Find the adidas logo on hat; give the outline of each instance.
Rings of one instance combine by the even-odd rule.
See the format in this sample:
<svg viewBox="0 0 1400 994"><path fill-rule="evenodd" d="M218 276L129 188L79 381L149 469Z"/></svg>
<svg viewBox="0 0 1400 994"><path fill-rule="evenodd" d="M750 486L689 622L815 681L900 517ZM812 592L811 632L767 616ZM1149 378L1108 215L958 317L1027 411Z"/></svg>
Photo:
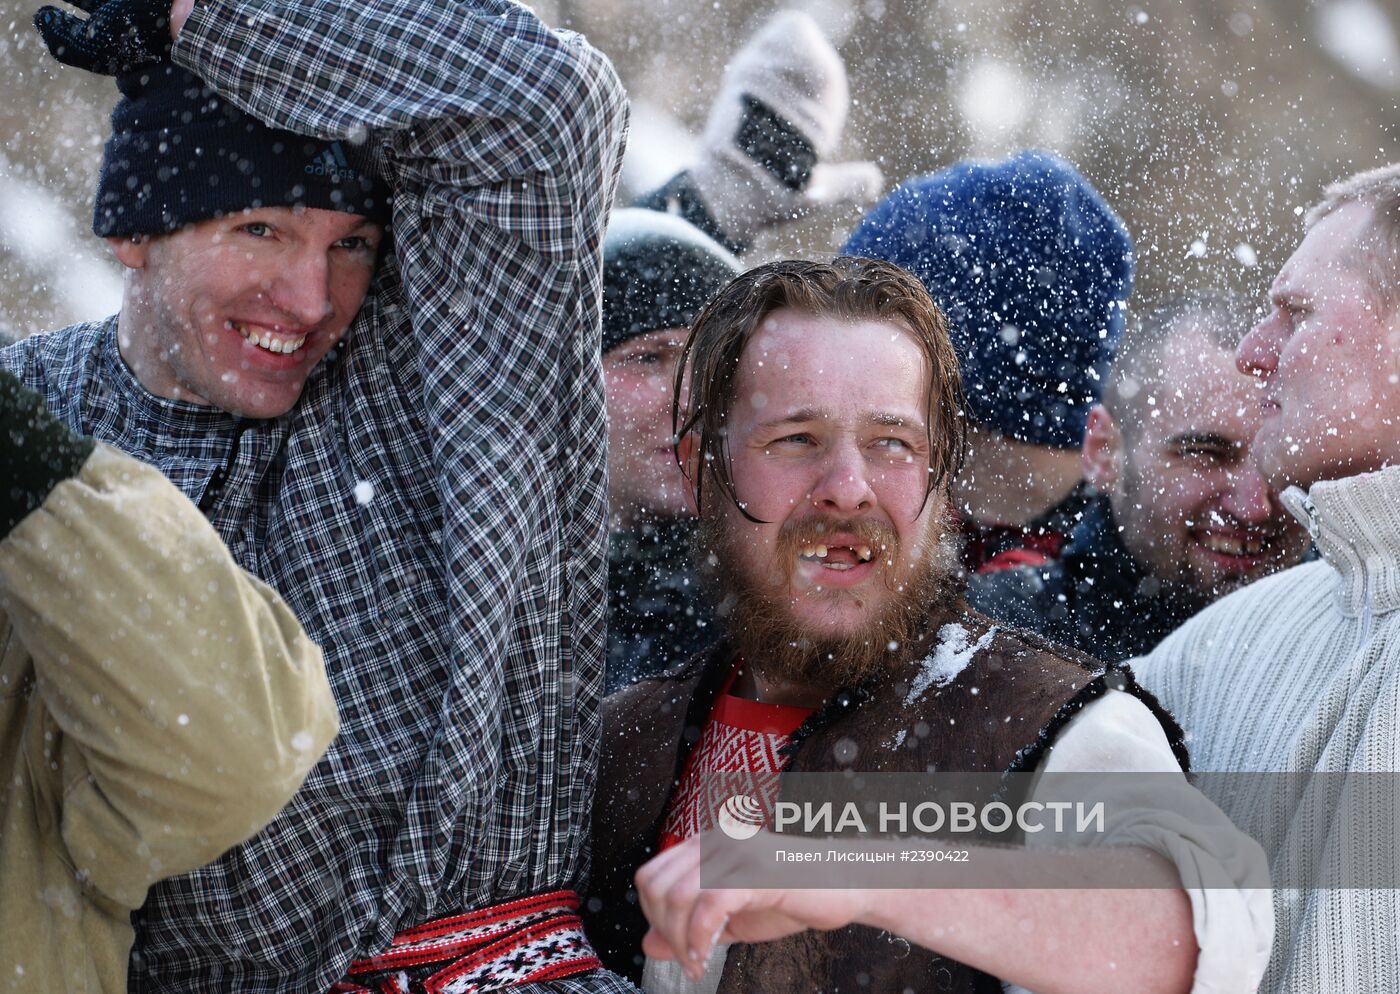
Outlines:
<svg viewBox="0 0 1400 994"><path fill-rule="evenodd" d="M337 141L324 150L304 167L304 173L315 176L324 176L339 180L359 180L359 175L350 165L340 142Z"/></svg>

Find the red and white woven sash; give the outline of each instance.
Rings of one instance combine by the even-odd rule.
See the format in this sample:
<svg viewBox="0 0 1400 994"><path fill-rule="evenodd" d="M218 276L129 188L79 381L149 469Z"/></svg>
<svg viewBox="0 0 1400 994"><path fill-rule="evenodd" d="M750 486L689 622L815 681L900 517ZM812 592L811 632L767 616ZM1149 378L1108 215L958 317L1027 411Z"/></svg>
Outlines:
<svg viewBox="0 0 1400 994"><path fill-rule="evenodd" d="M353 961L346 979L332 986L330 994L476 994L526 983L554 980L601 967L577 914L579 899L573 890L561 890L506 902L466 914L432 920L399 933L383 953Z"/></svg>

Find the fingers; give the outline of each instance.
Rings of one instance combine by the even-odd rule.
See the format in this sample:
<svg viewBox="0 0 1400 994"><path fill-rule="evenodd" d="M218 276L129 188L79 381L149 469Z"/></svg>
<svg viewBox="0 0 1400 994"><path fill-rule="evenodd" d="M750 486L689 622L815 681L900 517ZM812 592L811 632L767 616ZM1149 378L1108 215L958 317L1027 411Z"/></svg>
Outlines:
<svg viewBox="0 0 1400 994"><path fill-rule="evenodd" d="M86 20L52 6L44 6L35 13L34 22L51 54L65 64L104 75L116 75L168 59L172 28L169 0L73 0L74 6L91 13Z"/></svg>
<svg viewBox="0 0 1400 994"><path fill-rule="evenodd" d="M90 68L91 58L86 45L86 23L76 16L52 6L43 6L34 14L34 23L51 55L59 61L76 68L86 69Z"/></svg>
<svg viewBox="0 0 1400 994"><path fill-rule="evenodd" d="M805 192L805 198L812 206L835 207L863 207L871 203L879 196L883 186L883 174L878 166L871 161L820 164L813 168L811 180Z"/></svg>
<svg viewBox="0 0 1400 994"><path fill-rule="evenodd" d="M642 952L651 959L669 961L684 961L684 950L673 949L662 933L653 927L649 927L642 940Z"/></svg>
<svg viewBox="0 0 1400 994"><path fill-rule="evenodd" d="M180 31L193 11L194 0L174 0L171 6L169 29L172 40L178 37Z"/></svg>
<svg viewBox="0 0 1400 994"><path fill-rule="evenodd" d="M653 859L638 871L636 881L639 897L651 929L643 941L644 951L653 958L678 960L688 976L696 980L703 977L705 957L713 943L693 940L691 924L697 902L704 897L699 887L700 837L694 837Z"/></svg>
<svg viewBox="0 0 1400 994"><path fill-rule="evenodd" d="M698 888L699 840L697 836L670 849L644 864L636 873L635 882L643 912L655 928L661 923L669 923L668 904L679 896L678 884L689 873L694 871ZM662 927L661 932L667 940L680 938ZM678 952L683 952L683 944L673 943Z"/></svg>
<svg viewBox="0 0 1400 994"><path fill-rule="evenodd" d="M697 981L703 976L708 957L717 943L725 939L730 916L736 912L764 905L754 892L740 888L705 890L701 888L701 867L723 879L735 878L741 862L726 839L712 833L708 836L694 837L653 859L637 872L636 883L643 910L651 927L643 941L643 951L654 958L678 961L688 976Z"/></svg>
<svg viewBox="0 0 1400 994"><path fill-rule="evenodd" d="M703 975L703 967L711 951L723 934L730 917L729 908L733 906L741 907L747 902L747 892L725 891L705 891L697 893L696 898L692 903L686 928L686 948L689 961L695 963Z"/></svg>

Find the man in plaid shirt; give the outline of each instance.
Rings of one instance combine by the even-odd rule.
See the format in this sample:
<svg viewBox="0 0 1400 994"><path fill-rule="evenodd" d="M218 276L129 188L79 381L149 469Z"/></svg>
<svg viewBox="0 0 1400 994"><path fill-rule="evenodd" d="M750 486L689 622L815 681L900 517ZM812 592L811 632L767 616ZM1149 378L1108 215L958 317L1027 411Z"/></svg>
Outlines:
<svg viewBox="0 0 1400 994"><path fill-rule="evenodd" d="M87 20L46 7L35 22L62 61L117 76L122 90L100 182L94 225L130 269L121 315L21 341L0 356L73 429L113 444L160 468L204 510L241 564L276 587L324 651L343 731L286 810L262 833L207 868L159 884L137 917L132 991L437 990L445 978L477 988L575 975L523 990L630 990L591 959L566 893L587 870L587 822L597 758L604 633L605 449L599 356L599 250L625 135L626 101L609 62L576 35L552 32L510 0L202 0L164 9L148 0L84 0ZM431 934L480 968L474 975L387 956ZM482 960L480 941L522 935L503 960ZM384 207L377 176L392 188L392 241L375 221Z"/></svg>

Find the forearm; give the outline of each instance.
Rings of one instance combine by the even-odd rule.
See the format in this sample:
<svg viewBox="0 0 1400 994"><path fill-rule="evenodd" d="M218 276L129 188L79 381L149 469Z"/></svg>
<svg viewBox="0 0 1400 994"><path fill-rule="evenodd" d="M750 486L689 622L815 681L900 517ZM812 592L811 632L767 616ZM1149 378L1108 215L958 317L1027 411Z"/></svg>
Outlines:
<svg viewBox="0 0 1400 994"><path fill-rule="evenodd" d="M899 890L870 892L858 922L880 928L1039 994L1109 994L1129 990L1145 994L1183 994L1191 989L1197 956L1189 899L1181 888L1169 886L1176 873L1164 859L1143 849L1065 853L1053 857L1066 886L1052 889ZM981 849L974 855L980 868L1014 879L1017 861L1035 860L1026 870L1044 880L1047 854ZM1159 875L1164 886L1140 889L1072 889L1076 883L1097 879L1111 881L1121 871L1132 876ZM992 860L1006 864L994 870Z"/></svg>
<svg viewBox="0 0 1400 994"><path fill-rule="evenodd" d="M511 121L528 130L527 144L514 146L522 168L550 170L549 158L567 144L543 140L551 133L598 124L579 112L591 94L605 93L610 102L620 103L620 86L607 60L576 37L551 32L523 7L502 1L414 3L409 0L371 0L350 4L337 0L209 0L197 3L178 34L173 57L239 106L270 125L329 138L364 138L366 129L396 131L441 121Z"/></svg>
<svg viewBox="0 0 1400 994"><path fill-rule="evenodd" d="M1035 800L1066 798L1101 800L1110 814L1102 834L1091 833L1055 843L1148 850L1172 865L1190 902L1197 955L1193 993L1204 994L1255 990L1266 970L1273 933L1273 913L1267 861L1261 848L1185 779L1159 722L1137 698L1123 692L1111 691L1085 708L1058 736L1053 749L1041 766Z"/></svg>
<svg viewBox="0 0 1400 994"><path fill-rule="evenodd" d="M68 784L61 831L73 859L99 890L124 903L137 902L153 879L200 865L257 830L285 804L336 732L335 710L319 652L276 593L238 568L221 541L195 507L155 470L100 446L77 477L63 483L0 544L0 603L33 661L37 694L64 736L55 757Z"/></svg>
<svg viewBox="0 0 1400 994"><path fill-rule="evenodd" d="M736 238L722 230L718 221L695 188L694 182L688 171L681 171L660 187L635 199L632 206L666 213L673 212L733 253L741 256L752 246L750 241Z"/></svg>

